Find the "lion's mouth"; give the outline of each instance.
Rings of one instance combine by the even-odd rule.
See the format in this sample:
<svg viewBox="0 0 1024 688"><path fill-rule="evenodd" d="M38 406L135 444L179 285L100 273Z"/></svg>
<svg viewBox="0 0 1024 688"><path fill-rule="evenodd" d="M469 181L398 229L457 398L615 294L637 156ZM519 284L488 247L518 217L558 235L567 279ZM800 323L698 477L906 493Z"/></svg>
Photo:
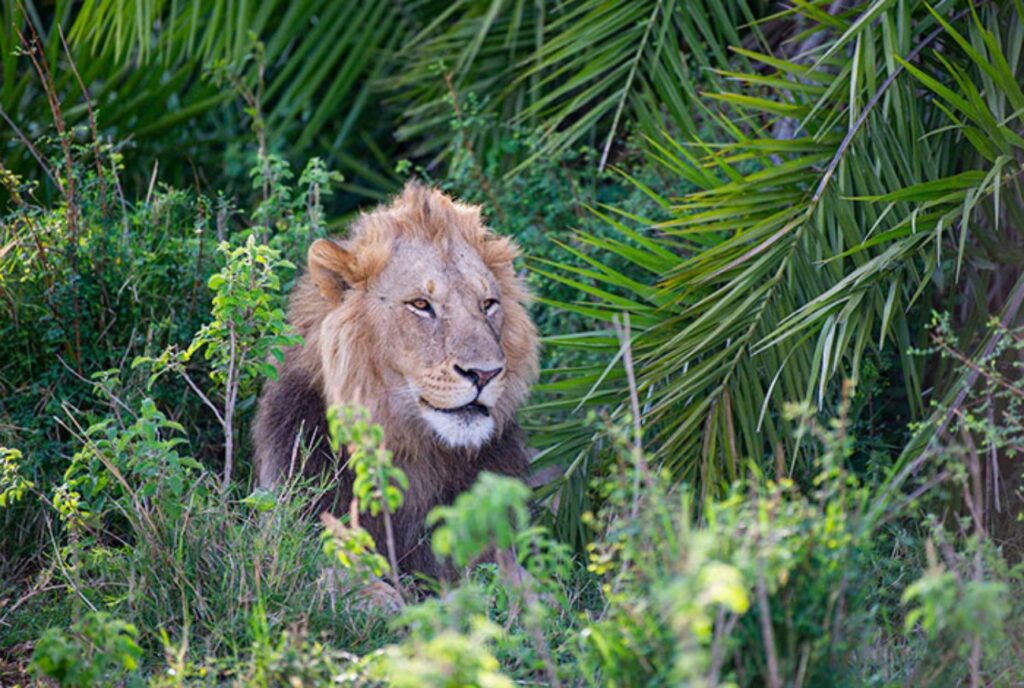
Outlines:
<svg viewBox="0 0 1024 688"><path fill-rule="evenodd" d="M488 407L476 401L471 402L462 406L451 408L442 408L434 406L425 400L421 398L421 403L432 410L447 414L466 417L476 416L485 417L489 417L491 412Z"/></svg>

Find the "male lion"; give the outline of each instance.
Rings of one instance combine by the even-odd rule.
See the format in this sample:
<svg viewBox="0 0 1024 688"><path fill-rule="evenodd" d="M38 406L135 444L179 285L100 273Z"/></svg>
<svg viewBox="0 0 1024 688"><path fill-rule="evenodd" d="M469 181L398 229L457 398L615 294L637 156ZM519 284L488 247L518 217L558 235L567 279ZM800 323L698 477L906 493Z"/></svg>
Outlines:
<svg viewBox="0 0 1024 688"><path fill-rule="evenodd" d="M326 440L326 408L332 404L357 403L366 406L385 432L385 444L410 480L404 504L393 517L395 545L401 569L441 577L451 574L432 556L423 520L432 507L450 503L484 471L523 477L529 462L515 414L537 372L537 332L524 306L528 293L511 264L518 251L513 241L495 234L482 224L480 208L456 202L440 192L411 182L392 202L358 218L345 241L316 240L308 251L308 273L298 281L291 298L289 317L306 342L288 351L277 380L265 384L254 425L255 462L260 486L271 487L295 469L300 445L312 448L305 474L334 474L338 484L331 509L344 512L351 501L353 475L344 467L345 457L333 456ZM362 522L383 548L383 523L370 517Z"/></svg>

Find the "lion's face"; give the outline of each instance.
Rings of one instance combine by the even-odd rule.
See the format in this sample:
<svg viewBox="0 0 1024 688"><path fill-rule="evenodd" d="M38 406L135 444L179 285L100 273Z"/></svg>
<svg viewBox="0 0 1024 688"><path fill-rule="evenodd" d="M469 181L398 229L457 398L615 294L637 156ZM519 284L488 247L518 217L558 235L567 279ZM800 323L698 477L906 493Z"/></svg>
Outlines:
<svg viewBox="0 0 1024 688"><path fill-rule="evenodd" d="M446 445L478 447L492 437L495 429L494 411L505 389L507 361L499 340L503 322L502 294L496 279L476 253L465 246L455 246L451 256L442 256L438 247L429 242L413 240L398 244L385 268L367 289L370 299L376 302L374 312L375 328L385 346L381 353L384 362L401 381L401 389L395 390L400 402L416 413Z"/></svg>
<svg viewBox="0 0 1024 688"><path fill-rule="evenodd" d="M536 343L532 325L522 304L525 293L512 268L513 245L483 228L476 212L466 215L468 207L455 204L440 193L414 187L418 195L410 204L403 194L405 216L395 214L393 205L388 231L372 241L365 234L346 247L324 240L315 243L310 252L310 271L322 292L338 285L338 308L325 319L322 344L325 371L368 364L387 393L390 422L417 423L448 447L478 448L490 440L520 404L536 366ZM340 375L325 375L328 398L361 401L357 377L339 369ZM356 332L372 350L372 362L357 362L349 347ZM423 229L415 223L450 225ZM421 212L412 214L407 205Z"/></svg>

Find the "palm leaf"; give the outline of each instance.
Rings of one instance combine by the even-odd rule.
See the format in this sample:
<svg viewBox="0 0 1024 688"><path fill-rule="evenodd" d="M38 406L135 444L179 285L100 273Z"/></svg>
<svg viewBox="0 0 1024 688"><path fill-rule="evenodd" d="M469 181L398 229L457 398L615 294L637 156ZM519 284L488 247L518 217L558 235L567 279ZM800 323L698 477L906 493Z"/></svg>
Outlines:
<svg viewBox="0 0 1024 688"><path fill-rule="evenodd" d="M844 15L824 19L801 4L805 20L835 37L820 46L810 65L745 51L770 71L725 67L721 73L757 92L712 93L707 97L734 111L733 120L760 124L751 130L723 123L710 139L682 143L660 139L652 155L683 182L700 186L669 204L671 219L654 226L633 225L631 234L660 244L672 237L700 237L705 243L679 254L639 291L660 308L635 324L632 342L647 441L679 480L699 480L712 487L732 478L744 458L769 461L778 445L799 462L799 448L779 427L784 402L803 400L825 410L833 405L842 377L861 378L865 360L890 347L895 352L911 412L919 419L928 418L924 388L940 398L960 382L934 378L910 349L922 346L928 309L959 306L965 326L978 327L1006 294L975 301L966 313L953 292L936 287L966 280L985 290L978 273L995 269L1013 272L1019 252L995 253L1009 229L998 217L1020 213L1020 110L1016 108L1022 17L1015 9L989 7L957 15L919 3L872 2ZM611 402L620 414L627 394L623 377L608 375L592 390L595 371L574 373L581 383L553 390L571 408L573 399L585 399L584 407ZM604 323L616 316L612 301L593 298L594 289L622 290L622 281L594 270L588 290ZM796 116L803 138L779 140L771 136L780 122ZM832 72L829 88L807 87L825 81L812 77ZM603 242L602 250L625 256L615 243ZM603 355L614 356L618 345L609 339ZM570 442L560 429L559 442Z"/></svg>

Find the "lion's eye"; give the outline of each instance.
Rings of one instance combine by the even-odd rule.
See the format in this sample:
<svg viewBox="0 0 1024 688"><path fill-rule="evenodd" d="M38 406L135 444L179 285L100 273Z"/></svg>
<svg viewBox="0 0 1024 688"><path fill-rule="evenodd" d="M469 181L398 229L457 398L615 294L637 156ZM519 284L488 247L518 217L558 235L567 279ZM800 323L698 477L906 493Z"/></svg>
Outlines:
<svg viewBox="0 0 1024 688"><path fill-rule="evenodd" d="M428 316L433 314L434 312L430 302L422 298L418 298L407 302L407 305L418 315Z"/></svg>
<svg viewBox="0 0 1024 688"><path fill-rule="evenodd" d="M483 309L485 313L489 315L489 314L493 313L499 304L499 301L495 299L487 299L483 301Z"/></svg>

